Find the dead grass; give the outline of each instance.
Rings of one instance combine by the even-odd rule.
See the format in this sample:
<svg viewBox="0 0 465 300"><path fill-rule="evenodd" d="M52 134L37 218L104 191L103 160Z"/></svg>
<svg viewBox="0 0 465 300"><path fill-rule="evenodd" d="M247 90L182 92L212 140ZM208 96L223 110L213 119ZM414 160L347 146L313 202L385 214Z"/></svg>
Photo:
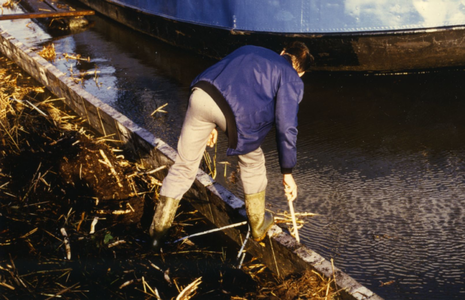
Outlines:
<svg viewBox="0 0 465 300"><path fill-rule="evenodd" d="M56 57L56 53L55 48L53 43L51 43L43 47L43 49L39 52L37 53L45 59L51 62L55 61Z"/></svg>

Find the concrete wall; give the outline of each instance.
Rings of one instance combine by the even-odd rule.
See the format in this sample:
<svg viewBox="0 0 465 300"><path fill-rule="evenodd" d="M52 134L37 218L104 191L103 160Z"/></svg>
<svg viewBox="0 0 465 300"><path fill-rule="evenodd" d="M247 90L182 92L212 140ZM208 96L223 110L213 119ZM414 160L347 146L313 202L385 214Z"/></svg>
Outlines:
<svg viewBox="0 0 465 300"><path fill-rule="evenodd" d="M3 54L18 65L57 96L64 99L68 106L88 121L93 128L103 135L115 134L114 138L122 141L126 149L130 151L147 166L156 167L164 165L171 165L176 155L176 151L164 142L146 130L138 126L128 118L90 94L65 74L27 47L6 32L0 32L0 49ZM344 299L372 300L382 299L371 291L337 268L318 254L299 243L275 224L265 240L265 248L250 240L246 248L249 253L258 258L280 277L308 269L314 269L329 278L335 277L337 285L344 290ZM194 185L184 198L188 201L216 226L220 227L246 220L246 216L243 201L215 181L200 169ZM244 237L246 225L241 227L225 230L225 234L239 244Z"/></svg>

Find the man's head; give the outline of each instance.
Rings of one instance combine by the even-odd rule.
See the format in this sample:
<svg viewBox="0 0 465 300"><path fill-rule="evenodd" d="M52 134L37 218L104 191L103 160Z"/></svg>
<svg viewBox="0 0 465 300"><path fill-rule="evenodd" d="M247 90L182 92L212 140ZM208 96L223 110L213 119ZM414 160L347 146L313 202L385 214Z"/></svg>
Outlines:
<svg viewBox="0 0 465 300"><path fill-rule="evenodd" d="M288 57L297 73L301 76L308 70L313 63L314 59L306 45L302 42L294 41L287 47L283 49L280 55Z"/></svg>

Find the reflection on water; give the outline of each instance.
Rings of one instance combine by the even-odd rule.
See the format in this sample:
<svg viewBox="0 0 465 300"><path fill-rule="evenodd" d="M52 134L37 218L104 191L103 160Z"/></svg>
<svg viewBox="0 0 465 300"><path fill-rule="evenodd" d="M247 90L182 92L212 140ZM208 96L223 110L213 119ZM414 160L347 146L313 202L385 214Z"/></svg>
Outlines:
<svg viewBox="0 0 465 300"><path fill-rule="evenodd" d="M449 0L445 1L429 0L391 0L387 1L373 0L335 0L332 6L327 5L335 12L337 5L341 5L344 10L344 15L340 15L340 19L345 21L348 26L359 29L372 30L375 28L381 28L385 30L415 28L428 28L448 26L454 25L461 26L465 19L465 6L463 0ZM336 22L330 18L330 23Z"/></svg>
<svg viewBox="0 0 465 300"><path fill-rule="evenodd" d="M317 212L323 216L312 219L302 232L306 244L324 256L335 258L335 263L356 278L364 278L363 283L387 299L460 299L465 291L465 240L465 184L465 121L463 117L465 110L465 93L461 86L465 76L464 72L436 73L395 77L315 75L306 78L307 97L301 107L299 144L300 163L297 177L300 184L300 200L296 205L297 210ZM392 281L392 285L380 287L383 283Z"/></svg>
<svg viewBox="0 0 465 300"><path fill-rule="evenodd" d="M465 79L465 71L445 72L403 76L376 76L325 74L308 74L304 76L306 93L300 109L298 151L299 163L294 173L299 186L299 196L295 204L296 211L316 212L319 216L310 219L300 233L303 242L327 258L334 258L336 265L385 299L462 299L465 295L465 195L464 191L465 171L465 92L461 85ZM89 30L75 35L52 38L43 32L38 39L30 40L30 30L13 22L0 24L4 28L25 43L40 48L42 44L53 41L59 53L77 53L90 58L90 62L60 59L54 63L69 76L90 71L83 83L88 90L175 147L187 104L188 86L193 77L212 62L144 37L106 19L95 17L96 25ZM266 153L270 185L267 192L273 209L288 209L282 190L273 133L269 134L263 147ZM221 178L223 171L220 165L219 180L241 195L240 183L235 185ZM168 102L167 114L150 115L155 109ZM225 137L219 143L220 161L225 159Z"/></svg>

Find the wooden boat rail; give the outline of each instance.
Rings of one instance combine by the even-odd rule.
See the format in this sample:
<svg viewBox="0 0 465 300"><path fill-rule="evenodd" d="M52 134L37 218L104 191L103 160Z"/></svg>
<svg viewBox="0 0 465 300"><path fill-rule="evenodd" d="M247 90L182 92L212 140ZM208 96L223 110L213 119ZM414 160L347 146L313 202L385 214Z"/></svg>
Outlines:
<svg viewBox="0 0 465 300"><path fill-rule="evenodd" d="M80 11L71 11L49 12L44 12L28 13L18 14L0 15L0 21L6 20L25 19L48 18L71 17L73 17L95 15L95 11L91 10L84 10Z"/></svg>

